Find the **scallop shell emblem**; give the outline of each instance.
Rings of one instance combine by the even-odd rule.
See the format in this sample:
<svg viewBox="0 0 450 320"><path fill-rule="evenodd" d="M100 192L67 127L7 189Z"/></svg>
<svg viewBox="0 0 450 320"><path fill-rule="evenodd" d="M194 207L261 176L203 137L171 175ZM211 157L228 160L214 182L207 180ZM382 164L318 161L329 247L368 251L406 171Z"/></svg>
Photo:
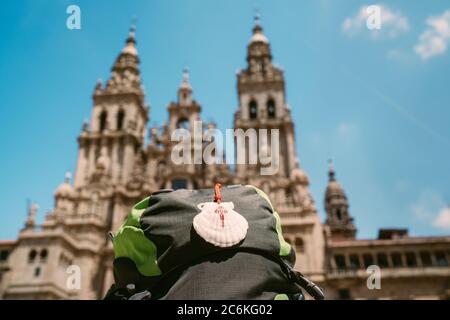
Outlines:
<svg viewBox="0 0 450 320"><path fill-rule="evenodd" d="M193 222L194 228L198 235L202 237L206 241L216 246L223 247L229 247L237 244L243 240L246 236L248 228L248 222L242 215L235 211L233 202L223 202L219 203L213 202L198 203L198 208L202 211L194 217Z"/></svg>

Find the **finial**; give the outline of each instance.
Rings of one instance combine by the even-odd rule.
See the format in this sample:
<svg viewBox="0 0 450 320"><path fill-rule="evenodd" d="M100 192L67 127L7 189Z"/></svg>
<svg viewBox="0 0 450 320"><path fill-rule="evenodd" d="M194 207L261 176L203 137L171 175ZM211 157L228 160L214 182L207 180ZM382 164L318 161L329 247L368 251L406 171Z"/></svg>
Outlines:
<svg viewBox="0 0 450 320"><path fill-rule="evenodd" d="M253 32L254 34L262 32L261 21L260 13L258 9L255 9L254 22Z"/></svg>
<svg viewBox="0 0 450 320"><path fill-rule="evenodd" d="M102 89L102 81L101 79L97 79L97 80L94 90L94 94L98 94L101 93Z"/></svg>
<svg viewBox="0 0 450 320"><path fill-rule="evenodd" d="M134 16L132 19L132 20L129 32L129 36L127 40L127 42L131 40L134 41L135 39L136 28L137 18Z"/></svg>
<svg viewBox="0 0 450 320"><path fill-rule="evenodd" d="M189 82L189 71L188 67L185 67L183 70L183 79L179 89L182 90L192 90L191 86Z"/></svg>
<svg viewBox="0 0 450 320"><path fill-rule="evenodd" d="M250 38L250 43L260 42L268 44L269 41L263 33L263 29L261 25L259 10L255 10L254 21L254 26L252 30L253 31L253 35L251 39Z"/></svg>
<svg viewBox="0 0 450 320"><path fill-rule="evenodd" d="M39 208L38 204L34 202L29 202L31 201L27 199L28 215L27 221L25 225L30 226L34 225L37 213Z"/></svg>
<svg viewBox="0 0 450 320"><path fill-rule="evenodd" d="M189 81L189 69L187 66L183 68L183 82L184 82L188 83Z"/></svg>
<svg viewBox="0 0 450 320"><path fill-rule="evenodd" d="M133 19L131 26L130 26L128 38L126 40L126 44L122 51L122 53L126 53L132 55L137 56L136 41L135 39L136 27L135 23L136 19Z"/></svg>
<svg viewBox="0 0 450 320"><path fill-rule="evenodd" d="M70 185L70 181L72 176L71 171L70 173L69 171L65 173L65 183L69 183Z"/></svg>
<svg viewBox="0 0 450 320"><path fill-rule="evenodd" d="M328 161L329 167L328 173L329 177L329 181L335 181L335 174L334 165L332 160L331 157Z"/></svg>
<svg viewBox="0 0 450 320"><path fill-rule="evenodd" d="M83 121L82 130L84 132L88 132L89 130L89 120L85 118Z"/></svg>
<svg viewBox="0 0 450 320"><path fill-rule="evenodd" d="M255 9L254 20L255 26L260 26L260 13L258 8Z"/></svg>

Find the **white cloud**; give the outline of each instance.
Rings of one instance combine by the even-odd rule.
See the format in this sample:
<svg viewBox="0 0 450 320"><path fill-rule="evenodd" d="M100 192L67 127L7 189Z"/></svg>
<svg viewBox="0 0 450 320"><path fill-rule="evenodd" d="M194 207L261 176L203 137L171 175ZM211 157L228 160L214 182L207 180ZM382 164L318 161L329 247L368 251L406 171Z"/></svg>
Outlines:
<svg viewBox="0 0 450 320"><path fill-rule="evenodd" d="M367 25L367 21L371 14L367 10L368 6L362 6L357 13L357 14L351 17L347 17L342 24L342 28L343 32L350 36L354 36L363 32L370 34L373 39L377 39L383 35L391 38L395 38L400 34L409 31L409 23L407 17L403 16L399 11L395 11L395 12L385 5L377 4L380 9L381 25L381 29L368 30Z"/></svg>
<svg viewBox="0 0 450 320"><path fill-rule="evenodd" d="M432 57L443 54L446 52L448 45L450 41L450 10L446 10L442 15L429 17L427 21L428 28L419 36L419 40L414 49L417 54L424 60L430 59Z"/></svg>
<svg viewBox="0 0 450 320"><path fill-rule="evenodd" d="M450 231L450 208L446 208L442 209L434 220L433 219L432 225L436 228Z"/></svg>
<svg viewBox="0 0 450 320"><path fill-rule="evenodd" d="M442 196L438 192L431 190L424 190L420 195L418 200L413 204L411 208L416 219L429 223L435 228L439 229L450 230L450 208L446 204Z"/></svg>

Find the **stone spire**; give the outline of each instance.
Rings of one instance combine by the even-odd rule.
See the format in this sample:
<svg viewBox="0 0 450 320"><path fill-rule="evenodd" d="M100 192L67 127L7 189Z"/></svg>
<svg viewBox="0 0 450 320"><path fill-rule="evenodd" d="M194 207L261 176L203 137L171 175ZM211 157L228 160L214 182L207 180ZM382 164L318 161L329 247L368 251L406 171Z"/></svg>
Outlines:
<svg viewBox="0 0 450 320"><path fill-rule="evenodd" d="M73 195L74 190L73 189L72 185L70 184L71 178L71 174L70 172L66 172L64 182L58 186L58 187L55 192L55 197L62 198L71 198Z"/></svg>
<svg viewBox="0 0 450 320"><path fill-rule="evenodd" d="M135 93L142 97L144 94L140 76L139 64L140 62L136 46L136 38L135 40L136 28L134 24L130 28L129 34L125 42L125 45L121 51L114 64L111 71L111 77L107 82L104 90L100 91L97 85L96 90L96 95L106 94L127 93Z"/></svg>
<svg viewBox="0 0 450 320"><path fill-rule="evenodd" d="M181 105L188 105L192 104L192 88L189 79L189 70L186 66L183 70L183 79L181 84L178 90L178 103Z"/></svg>
<svg viewBox="0 0 450 320"><path fill-rule="evenodd" d="M330 229L332 239L336 240L349 239L354 239L356 235L356 229L353 223L353 219L349 212L349 203L345 191L336 179L334 166L332 160L329 160L329 165L328 174L329 180L325 194L325 208L327 216L326 223Z"/></svg>
<svg viewBox="0 0 450 320"><path fill-rule="evenodd" d="M280 87L284 88L284 79L282 70L272 64L272 56L270 44L268 39L263 32L259 13L256 13L254 20L254 24L251 37L247 47L247 68L238 72L238 77L241 83L258 83L266 81L277 82Z"/></svg>
<svg viewBox="0 0 450 320"><path fill-rule="evenodd" d="M135 35L136 31L136 27L133 23L130 28L128 37L126 40L126 44L124 48L122 50L122 54L129 54L137 57L138 56L138 52L137 52Z"/></svg>
<svg viewBox="0 0 450 320"><path fill-rule="evenodd" d="M263 29L260 22L260 15L258 11L255 13L254 20L253 34L250 40L250 43L254 43L259 42L267 44L269 43L268 39L266 37L263 32Z"/></svg>
<svg viewBox="0 0 450 320"><path fill-rule="evenodd" d="M252 75L264 75L271 72L273 67L272 64L272 57L270 45L268 40L266 36L264 35L262 26L261 26L259 13L255 15L254 22L253 33L248 46L247 59L248 65L248 69Z"/></svg>
<svg viewBox="0 0 450 320"><path fill-rule="evenodd" d="M31 228L35 226L36 222L36 218L39 207L37 203L32 202L31 204L28 204L28 214L25 226L27 227L25 228Z"/></svg>
<svg viewBox="0 0 450 320"><path fill-rule="evenodd" d="M329 182L334 181L336 181L335 176L334 165L332 159L329 159L328 164L329 162L328 174L329 178Z"/></svg>

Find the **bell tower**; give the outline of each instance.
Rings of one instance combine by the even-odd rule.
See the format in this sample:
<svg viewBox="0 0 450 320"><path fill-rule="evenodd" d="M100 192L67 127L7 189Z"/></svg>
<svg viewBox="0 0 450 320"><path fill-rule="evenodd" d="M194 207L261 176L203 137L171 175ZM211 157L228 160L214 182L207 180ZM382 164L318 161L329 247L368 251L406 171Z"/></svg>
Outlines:
<svg viewBox="0 0 450 320"><path fill-rule="evenodd" d="M268 194L274 206L281 218L285 238L293 247L296 251L298 264L300 269L317 281L323 280L324 250L324 242L322 225L309 189L309 180L306 174L300 167L300 162L296 156L294 132L294 125L289 107L286 100L284 73L280 68L273 64L271 47L268 38L264 35L258 13L255 17L253 30L247 49L247 67L237 73L238 102L239 106L234 118L235 129L249 132L253 129L257 131L256 147L250 143L244 144L239 144L236 138L236 152L239 159L239 153L245 153L247 161L252 153L259 152L263 147L268 149L273 162L278 156L278 170L269 176L261 174L262 163L253 164L248 162L243 164L237 161L236 168L236 183L255 185ZM262 141L259 133L266 130L269 136L266 141ZM272 129L278 130L278 137L270 135ZM278 143L278 149L273 147L274 143Z"/></svg>
<svg viewBox="0 0 450 320"><path fill-rule="evenodd" d="M353 219L349 212L349 205L347 197L343 188L336 180L334 167L332 162L330 159L328 172L329 180L325 194L325 210L327 215L326 224L329 229L331 238L332 240L355 239L356 233L356 228L353 223Z"/></svg>
<svg viewBox="0 0 450 320"><path fill-rule="evenodd" d="M102 179L111 183L120 183L125 184L132 171L136 150L143 147L146 127L148 119L148 109L144 101L144 90L141 84L138 55L135 37L135 27L132 25L124 47L113 65L110 78L103 88L101 81L97 82L93 96L93 108L90 122L85 122L82 132L79 137L79 152L74 187L79 188L85 186L93 180Z"/></svg>
<svg viewBox="0 0 450 320"><path fill-rule="evenodd" d="M189 70L184 67L182 81L177 91L177 98L176 102L171 102L167 108L169 117L169 121L160 128L155 127L151 129L150 138L150 142L148 148L148 157L149 161L148 165L150 176L155 177L155 182L160 188L185 189L199 188L202 184L202 167L198 164L194 163L194 158L196 155L194 151L195 139L196 136L200 139L199 144L201 154L203 129L200 120L201 105L193 98L193 92L189 77ZM174 147L185 146L184 150L174 151ZM173 154L172 151L178 156L177 160L172 158ZM181 142L186 140L186 145Z"/></svg>
<svg viewBox="0 0 450 320"><path fill-rule="evenodd" d="M253 33L247 48L247 67L239 72L237 76L238 101L239 105L238 110L235 114L234 123L235 128L244 130L255 129L258 133L260 129L268 129L267 149L271 149L270 129L279 129L279 135L279 160L277 164L278 169L276 175L289 178L290 173L296 166L295 160L294 127L289 109L285 97L285 84L283 71L272 63L272 54L269 41L264 34L258 13L254 21ZM255 175L259 171L261 163L254 165L236 164L237 176L244 179ZM258 140L258 152L260 147L265 147L265 144ZM243 147L238 145L236 152L244 152Z"/></svg>

